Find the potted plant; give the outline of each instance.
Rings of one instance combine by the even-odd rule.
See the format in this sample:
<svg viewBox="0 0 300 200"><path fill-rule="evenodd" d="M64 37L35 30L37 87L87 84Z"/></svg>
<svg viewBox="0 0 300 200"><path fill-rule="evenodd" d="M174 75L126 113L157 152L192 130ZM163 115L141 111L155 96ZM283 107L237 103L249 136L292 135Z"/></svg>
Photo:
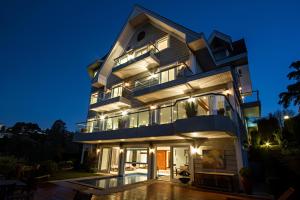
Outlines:
<svg viewBox="0 0 300 200"><path fill-rule="evenodd" d="M197 111L198 105L194 102L187 102L189 101L185 102L185 106L184 104L185 108L186 114L188 118L193 117L197 115Z"/></svg>
<svg viewBox="0 0 300 200"><path fill-rule="evenodd" d="M183 169L180 173L179 171L179 175L182 176L178 179L182 182L181 183L187 184L190 180L190 176L189 178L190 174L188 171L184 170Z"/></svg>
<svg viewBox="0 0 300 200"><path fill-rule="evenodd" d="M241 178L241 182L243 186L244 190L246 194L251 194L252 192L252 180L251 175L252 177L252 172L250 168L244 167L240 169L239 172Z"/></svg>
<svg viewBox="0 0 300 200"><path fill-rule="evenodd" d="M220 115L224 116L225 112L225 109L223 108L221 108L217 110L218 115Z"/></svg>

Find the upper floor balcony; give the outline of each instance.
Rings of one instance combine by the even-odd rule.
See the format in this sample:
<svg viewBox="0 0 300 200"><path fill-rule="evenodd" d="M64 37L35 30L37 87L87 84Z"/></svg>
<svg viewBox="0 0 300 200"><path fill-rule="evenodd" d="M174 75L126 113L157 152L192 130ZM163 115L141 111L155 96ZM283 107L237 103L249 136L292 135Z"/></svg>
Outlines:
<svg viewBox="0 0 300 200"><path fill-rule="evenodd" d="M110 90L108 90L105 92L92 94L90 101L90 109L99 112L103 112L125 108L127 108L131 106L131 104L127 97L129 95L127 90L120 85L114 87Z"/></svg>
<svg viewBox="0 0 300 200"><path fill-rule="evenodd" d="M255 91L250 92L252 93L243 93L241 94L242 98L242 105L244 116L248 118L256 118L261 116L261 104L259 98L259 91L257 90Z"/></svg>
<svg viewBox="0 0 300 200"><path fill-rule="evenodd" d="M168 43L169 37L167 36L158 40L153 43L146 45L138 49L132 50L127 51L126 54L123 55L115 59L115 65L112 70L112 73L117 76L123 79L148 71L150 69L159 65L159 61L157 57L156 58L156 53L157 53L168 47Z"/></svg>
<svg viewBox="0 0 300 200"><path fill-rule="evenodd" d="M77 124L77 132L84 134L92 133L96 133L101 137L111 138L105 133L107 132L120 134L120 137L126 138L127 137L125 133L132 134L133 136L140 137L137 133L141 129L141 135L148 133L153 136L167 134L175 135L180 134L189 137L219 137L223 136L234 135L236 130L235 121L235 111L227 99L227 97L221 94L207 94L178 100L174 103L169 105L164 105L158 108L154 106L148 109L141 110L137 112L129 112L128 110L124 110L120 115L109 117L103 115L98 119ZM112 134L111 137L115 137Z"/></svg>

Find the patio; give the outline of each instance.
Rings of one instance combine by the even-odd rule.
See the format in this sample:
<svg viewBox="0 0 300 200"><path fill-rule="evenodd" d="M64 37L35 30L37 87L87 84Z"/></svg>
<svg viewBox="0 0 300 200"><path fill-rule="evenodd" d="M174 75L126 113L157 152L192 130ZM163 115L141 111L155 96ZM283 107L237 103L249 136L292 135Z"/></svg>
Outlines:
<svg viewBox="0 0 300 200"><path fill-rule="evenodd" d="M179 199L190 200L194 199L201 200L235 200L272 199L267 197L250 196L227 193L224 193L204 190L190 186L187 186L180 184L163 181L159 181L150 181L146 183L136 185L119 192L107 194L99 194L96 189L90 188L69 182L46 183L40 186L36 191L34 199L37 200L49 200L47 199L56 200L66 200L73 199L76 190L82 191L94 194L92 198L94 200L110 200L114 199L123 200L151 199L155 200L168 199L181 200Z"/></svg>

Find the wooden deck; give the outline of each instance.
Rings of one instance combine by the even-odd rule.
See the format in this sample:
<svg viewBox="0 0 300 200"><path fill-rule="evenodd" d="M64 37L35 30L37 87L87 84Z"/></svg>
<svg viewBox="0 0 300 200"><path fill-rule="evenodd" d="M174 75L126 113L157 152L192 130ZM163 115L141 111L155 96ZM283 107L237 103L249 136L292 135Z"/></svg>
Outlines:
<svg viewBox="0 0 300 200"><path fill-rule="evenodd" d="M103 194L93 195L93 200L111 200L115 199L120 200L138 200L143 199L160 200L165 199L172 200L170 199L179 200L195 200L193 199L202 200L236 200L271 199L269 198L263 198L255 196L238 195L226 193L207 191L195 188L190 186L186 186L174 183L162 181L153 181L149 183L140 184L135 187L119 192L108 194ZM72 200L75 194L75 189L96 194L94 189L79 185L66 182L60 182L58 183L46 183L39 186L35 194L35 200Z"/></svg>

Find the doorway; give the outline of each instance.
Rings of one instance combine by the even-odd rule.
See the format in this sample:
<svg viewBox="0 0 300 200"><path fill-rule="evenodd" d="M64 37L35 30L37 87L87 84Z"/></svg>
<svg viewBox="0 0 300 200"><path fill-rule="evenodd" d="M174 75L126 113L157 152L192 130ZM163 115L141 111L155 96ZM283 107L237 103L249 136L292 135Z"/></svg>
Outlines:
<svg viewBox="0 0 300 200"><path fill-rule="evenodd" d="M157 147L156 152L156 166L157 178L162 179L170 179L170 165L171 153L170 149L172 149L168 146L164 147Z"/></svg>

